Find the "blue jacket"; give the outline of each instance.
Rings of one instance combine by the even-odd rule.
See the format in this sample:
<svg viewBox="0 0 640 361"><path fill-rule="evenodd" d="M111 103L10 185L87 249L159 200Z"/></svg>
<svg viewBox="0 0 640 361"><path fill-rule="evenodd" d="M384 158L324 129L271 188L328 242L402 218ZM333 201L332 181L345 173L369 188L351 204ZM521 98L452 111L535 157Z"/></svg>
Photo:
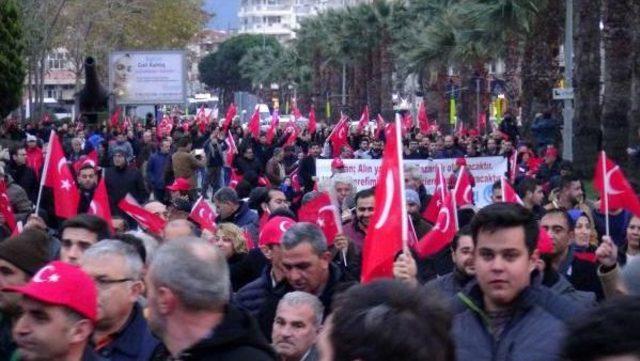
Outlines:
<svg viewBox="0 0 640 361"><path fill-rule="evenodd" d="M482 306L482 292L477 284L467 292L458 294L458 298L463 306L454 316L453 329L453 336L456 342L456 360L461 361L510 361L514 360L523 361L549 361L560 360L560 346L566 332L565 322L548 308L549 303L540 302L540 298L532 296L530 288L525 289L514 303L514 314L497 341L490 332L489 319Z"/></svg>
<svg viewBox="0 0 640 361"><path fill-rule="evenodd" d="M266 296L274 292L271 276L271 265L267 265L263 270L260 276L251 282L240 288L233 296L232 303L237 307L247 312L256 318L266 298Z"/></svg>
<svg viewBox="0 0 640 361"><path fill-rule="evenodd" d="M227 219L222 219L220 215L216 219L217 224L225 222L230 222L241 228L249 228L252 226L257 226L259 220L257 212L249 208L246 202L241 201L238 208L236 212Z"/></svg>
<svg viewBox="0 0 640 361"><path fill-rule="evenodd" d="M153 189L160 190L164 189L165 187L164 175L167 163L169 159L169 155L158 151L152 154L148 161L147 165L146 176L148 181L151 185Z"/></svg>
<svg viewBox="0 0 640 361"><path fill-rule="evenodd" d="M454 271L437 278L431 280L424 285L428 292L434 292L448 299L452 298L466 286L474 278L463 274L454 268Z"/></svg>
<svg viewBox="0 0 640 361"><path fill-rule="evenodd" d="M140 305L136 303L128 321L125 326L110 343L96 351L99 355L112 361L143 361L150 360L156 348L160 345L160 341L152 335L145 319Z"/></svg>

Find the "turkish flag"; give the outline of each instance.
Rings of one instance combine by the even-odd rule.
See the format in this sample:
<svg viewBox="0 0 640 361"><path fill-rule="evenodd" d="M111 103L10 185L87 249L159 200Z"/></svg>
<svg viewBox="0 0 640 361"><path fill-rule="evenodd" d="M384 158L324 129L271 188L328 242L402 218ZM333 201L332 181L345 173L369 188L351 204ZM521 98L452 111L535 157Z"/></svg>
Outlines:
<svg viewBox="0 0 640 361"><path fill-rule="evenodd" d="M278 111L279 110L275 109L272 114L270 126L269 127L266 134L266 139L268 144L271 144L276 133L278 125L279 125L279 116Z"/></svg>
<svg viewBox="0 0 640 361"><path fill-rule="evenodd" d="M238 184L242 181L243 177L238 173L237 169L232 167L231 170L230 180L228 186L235 189Z"/></svg>
<svg viewBox="0 0 640 361"><path fill-rule="evenodd" d="M111 128L116 129L119 127L119 120L121 111L121 107L117 107L114 112L111 116L110 118L110 122Z"/></svg>
<svg viewBox="0 0 640 361"><path fill-rule="evenodd" d="M156 235L161 235L167 222L161 218L161 217L146 210L138 204L134 197L128 194L118 203L118 207L124 212L136 220L141 227Z"/></svg>
<svg viewBox="0 0 640 361"><path fill-rule="evenodd" d="M6 182L3 178L0 182L0 213L4 217L5 223L12 233L16 230L17 225L14 213L11 206L10 200L6 192L7 190Z"/></svg>
<svg viewBox="0 0 640 361"><path fill-rule="evenodd" d="M401 130L400 119L396 117L395 127L391 127L385 146L382 161L375 188L375 207L366 234L363 247L361 281L367 283L379 278L391 278L394 259L403 246L403 240L407 240L407 213L405 208L404 179L402 172L403 163L402 156Z"/></svg>
<svg viewBox="0 0 640 361"><path fill-rule="evenodd" d="M329 246L333 245L335 237L341 232L339 220L339 216L337 212L337 208L333 205L330 196L324 192L319 195L303 205L302 205L298 211L298 220L301 222L315 223L321 228L327 240Z"/></svg>
<svg viewBox="0 0 640 361"><path fill-rule="evenodd" d="M313 105L312 105L309 113L308 126L308 130L310 134L314 134L316 132L317 128L317 122L315 114L315 109Z"/></svg>
<svg viewBox="0 0 640 361"><path fill-rule="evenodd" d="M299 193L302 189L299 176L299 169L297 166L291 173L290 175L291 179L292 187L295 193Z"/></svg>
<svg viewBox="0 0 640 361"><path fill-rule="evenodd" d="M73 167L76 174L78 174L78 173L81 168L87 164L93 167L94 168L96 168L98 164L98 156L97 151L94 149L86 155L81 156L77 161L73 163Z"/></svg>
<svg viewBox="0 0 640 361"><path fill-rule="evenodd" d="M347 117L343 116L335 127L331 133L326 139L331 142L332 150L332 156L334 157L338 156L341 152L341 148L348 143L348 135L349 125Z"/></svg>
<svg viewBox="0 0 640 361"><path fill-rule="evenodd" d="M414 248L420 257L427 257L438 253L450 244L457 231L455 218L456 216L456 210L453 203L453 198L451 194L447 194L442 206L440 207L437 219L434 226L418 243Z"/></svg>
<svg viewBox="0 0 640 361"><path fill-rule="evenodd" d="M501 178L501 184L502 198L503 202L512 203L518 203L522 205L523 205L523 203L521 199L511 185L503 175Z"/></svg>
<svg viewBox="0 0 640 361"><path fill-rule="evenodd" d="M160 122L157 127L156 132L157 137L160 138L167 136L170 134L173 128L173 122L171 118L166 114L165 114Z"/></svg>
<svg viewBox="0 0 640 361"><path fill-rule="evenodd" d="M112 231L112 219L109 202L109 199L105 183L105 178L103 175L94 193L93 198L89 206L87 213L95 215L105 220L109 226Z"/></svg>
<svg viewBox="0 0 640 361"><path fill-rule="evenodd" d="M411 248L415 247L419 240L418 239L415 228L413 222L412 217L407 217L408 225L408 240L407 245Z"/></svg>
<svg viewBox="0 0 640 361"><path fill-rule="evenodd" d="M403 117L402 119L403 121L403 132L410 132L414 125L414 122L413 117L411 113L407 111Z"/></svg>
<svg viewBox="0 0 640 361"><path fill-rule="evenodd" d="M205 199L201 196L195 204L191 211L189 215L190 218L199 224L202 229L206 229L213 233L216 231L217 227L215 221L217 215Z"/></svg>
<svg viewBox="0 0 640 361"><path fill-rule="evenodd" d="M238 154L238 149L236 145L235 141L230 131L229 133L228 131L225 141L228 147L226 155L226 159L228 166L232 166L235 155Z"/></svg>
<svg viewBox="0 0 640 361"><path fill-rule="evenodd" d="M49 144L48 159L46 163L44 174L44 185L52 188L54 198L55 214L62 218L70 218L76 215L80 197L74 178L68 164L58 137L56 133L52 131L50 137Z"/></svg>
<svg viewBox="0 0 640 361"><path fill-rule="evenodd" d="M224 122L223 123L222 130L223 132L227 130L230 126L233 119L236 115L237 113L237 109L234 103L230 103L232 104L228 107Z"/></svg>
<svg viewBox="0 0 640 361"><path fill-rule="evenodd" d="M600 211L606 212L610 210L625 209L640 217L640 202L636 194L628 181L619 166L606 157L605 151L601 151L596 167L593 185L600 195Z"/></svg>
<svg viewBox="0 0 640 361"><path fill-rule="evenodd" d="M547 231L543 228L539 226L539 234L537 240L537 248L540 254L552 254L554 250L554 243L552 238Z"/></svg>
<svg viewBox="0 0 640 361"><path fill-rule="evenodd" d="M386 129L386 123L383 117L379 114L378 115L376 119L376 129L374 138L376 139L380 139L380 133L384 130Z"/></svg>
<svg viewBox="0 0 640 361"><path fill-rule="evenodd" d="M473 195L472 182L468 171L465 166L461 166L456 183L453 191L455 204L459 207L466 205L473 205Z"/></svg>
<svg viewBox="0 0 640 361"><path fill-rule="evenodd" d="M440 167L437 167L435 171L435 181L434 179L435 188L434 192L425 211L422 214L425 219L432 223L436 222L440 209L444 201L446 196L449 192L446 181Z"/></svg>
<svg viewBox="0 0 640 361"><path fill-rule="evenodd" d="M285 133L289 133L286 140L284 144L284 146L291 146L295 145L298 135L298 131L296 126L290 122L289 123L285 129Z"/></svg>
<svg viewBox="0 0 640 361"><path fill-rule="evenodd" d="M430 126L428 117L425 103L422 101L419 108L418 113L418 123L420 131L422 134L426 134L429 132Z"/></svg>
<svg viewBox="0 0 640 361"><path fill-rule="evenodd" d="M293 99L292 104L292 111L293 119L296 120L302 117L302 115L298 107L297 106L297 100L295 99Z"/></svg>
<svg viewBox="0 0 640 361"><path fill-rule="evenodd" d="M368 105L365 105L357 126L357 133L361 133L366 126L368 126L370 118Z"/></svg>
<svg viewBox="0 0 640 361"><path fill-rule="evenodd" d="M248 123L247 128L249 129L250 133L254 139L258 139L260 135L260 119L258 106L257 105L252 116Z"/></svg>
<svg viewBox="0 0 640 361"><path fill-rule="evenodd" d="M478 133L482 133L482 131L484 131L486 127L486 114L483 110L483 112L480 112L478 115L477 125Z"/></svg>

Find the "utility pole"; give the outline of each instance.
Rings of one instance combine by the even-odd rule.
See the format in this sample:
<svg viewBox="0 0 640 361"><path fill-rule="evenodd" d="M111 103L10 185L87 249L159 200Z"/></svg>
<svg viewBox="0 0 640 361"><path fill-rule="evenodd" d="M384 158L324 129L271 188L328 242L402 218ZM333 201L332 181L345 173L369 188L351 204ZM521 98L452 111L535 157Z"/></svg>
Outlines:
<svg viewBox="0 0 640 361"><path fill-rule="evenodd" d="M565 36L564 43L564 52L565 68L564 72L565 84L565 88L572 88L573 58L573 0L566 0ZM564 99L563 118L563 159L573 161L573 119L574 115L573 102L573 96L569 99Z"/></svg>

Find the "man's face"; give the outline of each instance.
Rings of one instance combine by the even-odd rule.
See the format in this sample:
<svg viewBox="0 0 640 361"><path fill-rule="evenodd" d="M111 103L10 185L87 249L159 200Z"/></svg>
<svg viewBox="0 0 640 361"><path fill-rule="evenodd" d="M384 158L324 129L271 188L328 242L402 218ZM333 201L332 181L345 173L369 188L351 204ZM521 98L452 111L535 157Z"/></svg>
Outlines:
<svg viewBox="0 0 640 361"><path fill-rule="evenodd" d="M150 202L144 205L144 209L160 217L164 220L168 220L169 214L166 205L160 202L154 201L155 202Z"/></svg>
<svg viewBox="0 0 640 361"><path fill-rule="evenodd" d="M167 316L161 312L159 305L158 290L154 284L152 274L154 269L150 269L145 278L145 283L147 287L148 315L148 322L150 330L162 340L164 339L167 326Z"/></svg>
<svg viewBox="0 0 640 361"><path fill-rule="evenodd" d="M19 148L16 153L13 157L13 159L18 165L22 165L26 164L26 149L22 148Z"/></svg>
<svg viewBox="0 0 640 361"><path fill-rule="evenodd" d="M431 142L433 143L429 143L429 148L428 148L431 155L435 154L437 152L438 148L437 143L435 142Z"/></svg>
<svg viewBox="0 0 640 361"><path fill-rule="evenodd" d="M412 152L414 152L418 150L418 142L416 141L410 141L409 144L409 150Z"/></svg>
<svg viewBox="0 0 640 361"><path fill-rule="evenodd" d="M373 142L372 143L372 144L371 148L378 151L382 149L382 145L380 141L375 141Z"/></svg>
<svg viewBox="0 0 640 361"><path fill-rule="evenodd" d="M160 149L162 153L169 153L171 146L171 141L169 140L164 140L161 145L161 149Z"/></svg>
<svg viewBox="0 0 640 361"><path fill-rule="evenodd" d="M459 237L458 241L458 245L457 249L452 252L452 256L456 269L465 274L469 276L475 275L474 256L474 247L472 237L467 235Z"/></svg>
<svg viewBox="0 0 640 361"><path fill-rule="evenodd" d="M143 133L143 139L144 143L150 143L152 140L152 136L151 132L147 131Z"/></svg>
<svg viewBox="0 0 640 361"><path fill-rule="evenodd" d="M83 228L76 228L70 227L63 230L61 237L61 241L60 260L71 264L78 265L85 250L98 241L97 234Z"/></svg>
<svg viewBox="0 0 640 361"><path fill-rule="evenodd" d="M407 176L406 178L405 176L405 187L408 189L416 190L417 191L420 185L418 180L411 176Z"/></svg>
<svg viewBox="0 0 640 361"><path fill-rule="evenodd" d="M280 208L288 208L289 204L284 193L278 190L269 190L269 201L266 205L270 213Z"/></svg>
<svg viewBox="0 0 640 361"><path fill-rule="evenodd" d="M97 184L97 178L96 173L94 168L85 168L80 170L78 176L77 180L80 187L85 190L90 190L95 188Z"/></svg>
<svg viewBox="0 0 640 361"><path fill-rule="evenodd" d="M342 203L346 197L350 195L352 192L352 188L349 184L340 182L335 183L335 189L337 197L338 202Z"/></svg>
<svg viewBox="0 0 640 361"><path fill-rule="evenodd" d="M98 290L98 321L96 325L96 329L101 330L110 330L128 318L140 293L141 283L139 280L132 280L130 272L123 256L111 254L107 254L99 257L86 257L81 260L81 268L90 276L94 279Z"/></svg>
<svg viewBox="0 0 640 361"><path fill-rule="evenodd" d="M356 205L356 217L359 224L365 231L368 226L370 219L373 214L375 203L375 196L364 198L358 198Z"/></svg>
<svg viewBox="0 0 640 361"><path fill-rule="evenodd" d="M538 257L536 252L530 255L525 244L525 234L522 226L504 228L491 232L480 230L474 255L474 262L476 273L476 277L484 295L485 307L489 310L495 310L510 305L520 293L524 289L530 284L530 273L534 268Z"/></svg>
<svg viewBox="0 0 640 361"><path fill-rule="evenodd" d="M254 158L254 154L253 149L249 148L247 148L244 153L244 157L248 159L252 159Z"/></svg>
<svg viewBox="0 0 640 361"><path fill-rule="evenodd" d="M124 154L120 153L117 153L113 155L113 163L115 167L124 167L126 163L126 160Z"/></svg>
<svg viewBox="0 0 640 361"><path fill-rule="evenodd" d="M570 242L573 238L574 234L572 230L570 230L566 217L559 213L547 213L542 218L540 222L541 227L549 233L553 240L554 246L554 258L565 254Z"/></svg>
<svg viewBox="0 0 640 361"><path fill-rule="evenodd" d="M445 136L444 141L444 147L448 149L452 148L454 144L454 140L452 136Z"/></svg>
<svg viewBox="0 0 640 361"><path fill-rule="evenodd" d="M74 152L78 153L82 151L82 144L80 140L78 139L74 139L72 142L72 148Z"/></svg>
<svg viewBox="0 0 640 361"><path fill-rule="evenodd" d="M282 263L285 270L285 276L289 284L297 291L302 291L314 294L322 287L328 278L330 254L327 252L321 256L315 254L311 245L307 242L303 242L288 250L283 247L282 254Z"/></svg>
<svg viewBox="0 0 640 361"><path fill-rule="evenodd" d="M285 302L281 302L278 306L272 330L273 347L279 355L285 359L301 359L304 355L315 342L318 334L318 329L313 309L308 304L294 305L290 305Z"/></svg>
<svg viewBox="0 0 640 361"><path fill-rule="evenodd" d="M497 145L495 140L493 139L489 139L487 142L487 149L491 151L494 151L496 149Z"/></svg>
<svg viewBox="0 0 640 361"><path fill-rule="evenodd" d="M533 194L532 199L532 203L539 206L543 204L542 203L544 199L544 193L542 187L543 186L537 185Z"/></svg>
<svg viewBox="0 0 640 361"><path fill-rule="evenodd" d="M492 193L491 198L492 203L498 203L503 202L502 196L502 192L501 188L496 188L498 189L492 189Z"/></svg>
<svg viewBox="0 0 640 361"><path fill-rule="evenodd" d="M364 151L368 150L369 149L369 145L368 141L364 140L360 142L360 149Z"/></svg>
<svg viewBox="0 0 640 361"><path fill-rule="evenodd" d="M27 147L30 148L35 148L37 145L37 141L33 140L32 141L28 141L27 143ZM45 147L44 147L42 148L47 148Z"/></svg>
<svg viewBox="0 0 640 361"><path fill-rule="evenodd" d="M0 289L10 286L21 286L27 283L30 277L25 272L3 259L0 259ZM20 294L12 292L6 292L0 291L0 311L5 311L13 309L16 307L21 297Z"/></svg>
<svg viewBox="0 0 640 361"><path fill-rule="evenodd" d="M126 139L125 135L121 133L116 136L116 141L120 143L124 142Z"/></svg>
<svg viewBox="0 0 640 361"><path fill-rule="evenodd" d="M229 217L235 212L236 208L236 206L235 206L229 202L221 202L217 200L214 199L214 204L218 213L222 219L225 219Z"/></svg>
<svg viewBox="0 0 640 361"><path fill-rule="evenodd" d="M640 218L633 216L630 221L628 226L626 230L627 240L629 247L636 248L636 249L640 247Z"/></svg>
<svg viewBox="0 0 640 361"><path fill-rule="evenodd" d="M568 192L568 197L572 204L577 204L581 202L583 198L584 194L582 190L581 183L579 180L577 181L572 181L565 189L566 192Z"/></svg>
<svg viewBox="0 0 640 361"><path fill-rule="evenodd" d="M33 361L40 360L65 360L70 346L85 341L89 336L89 332L83 332L80 323L88 323L87 319L75 322L68 315L62 307L49 305L25 297L20 303L23 312L14 325L13 337L17 345L21 360Z"/></svg>
<svg viewBox="0 0 640 361"><path fill-rule="evenodd" d="M316 157L320 154L321 150L319 146L317 145L313 145L310 147L309 154L311 156Z"/></svg>
<svg viewBox="0 0 640 361"><path fill-rule="evenodd" d="M419 214L420 212L420 205L413 202L407 202L407 210L408 214Z"/></svg>

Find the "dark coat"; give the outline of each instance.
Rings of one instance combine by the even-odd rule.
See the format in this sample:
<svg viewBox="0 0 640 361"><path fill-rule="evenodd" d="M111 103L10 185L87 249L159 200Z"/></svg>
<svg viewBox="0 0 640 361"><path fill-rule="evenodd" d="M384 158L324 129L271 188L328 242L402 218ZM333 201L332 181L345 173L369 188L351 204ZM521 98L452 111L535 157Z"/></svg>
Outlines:
<svg viewBox="0 0 640 361"><path fill-rule="evenodd" d="M464 288L473 278L464 274L456 269L452 272L443 276L433 279L425 284L425 288L427 291L436 293L440 295L445 299L451 299L459 292L463 290Z"/></svg>
<svg viewBox="0 0 640 361"><path fill-rule="evenodd" d="M39 186L39 181L34 170L26 165L17 165L15 162L11 161L9 166L7 170L9 175L13 178L15 182L23 188L27 194L29 199L32 203L36 203Z"/></svg>
<svg viewBox="0 0 640 361"><path fill-rule="evenodd" d="M229 268L232 288L234 292L238 290L242 287L250 282L255 279L255 275L249 263L248 254L246 253L236 253L226 260L229 266Z"/></svg>
<svg viewBox="0 0 640 361"><path fill-rule="evenodd" d="M312 177L316 177L316 171L315 158L311 156L305 156L299 163L299 170L300 184L304 189L305 194L313 189L315 183Z"/></svg>
<svg viewBox="0 0 640 361"><path fill-rule="evenodd" d="M105 180L107 191L109 195L110 207L112 214L124 214L118 207L118 203L129 193L141 204L145 203L148 199L149 195L144 184L144 181L139 170L134 168L128 167L122 168L110 167L106 169L105 176Z"/></svg>
<svg viewBox="0 0 640 361"><path fill-rule="evenodd" d="M271 265L267 265L263 270L260 276L256 279L247 284L241 288L233 295L232 302L235 306L247 312L257 318L266 297L275 291L271 277Z"/></svg>
<svg viewBox="0 0 640 361"><path fill-rule="evenodd" d="M96 351L99 355L113 361L126 361L149 360L152 356L160 344L159 340L153 336L143 315L142 307L136 302L132 311L130 318L124 327L110 343Z"/></svg>
<svg viewBox="0 0 640 361"><path fill-rule="evenodd" d="M232 223L241 228L247 228L253 225L258 223L258 217L257 213L249 208L246 202L241 201L239 207L236 212L226 219L222 219L220 215L215 219L217 224L221 223L228 222Z"/></svg>
<svg viewBox="0 0 640 361"><path fill-rule="evenodd" d="M152 154L149 159L147 163L146 176L149 183L154 190L161 190L165 189L165 173L170 156L168 153L163 153L159 151Z"/></svg>
<svg viewBox="0 0 640 361"><path fill-rule="evenodd" d="M250 317L247 313L229 305L221 323L215 327L207 338L203 339L174 357L164 348L154 355L153 360L210 361L236 361L240 360L263 361L277 360L275 352L267 342L260 332L254 319Z"/></svg>
<svg viewBox="0 0 640 361"><path fill-rule="evenodd" d="M498 340L493 337L489 329L487 314L483 311L482 292L476 284L467 292L458 294L458 298L463 307L457 309L454 318L452 335L456 342L456 360L461 361L471 360L476 361L504 361L508 360L529 361L547 361L560 360L560 346L566 332L565 322L551 311L546 308L547 304L540 303L537 298L530 295L529 289L525 289L518 297L514 304L514 315L505 328Z"/></svg>

